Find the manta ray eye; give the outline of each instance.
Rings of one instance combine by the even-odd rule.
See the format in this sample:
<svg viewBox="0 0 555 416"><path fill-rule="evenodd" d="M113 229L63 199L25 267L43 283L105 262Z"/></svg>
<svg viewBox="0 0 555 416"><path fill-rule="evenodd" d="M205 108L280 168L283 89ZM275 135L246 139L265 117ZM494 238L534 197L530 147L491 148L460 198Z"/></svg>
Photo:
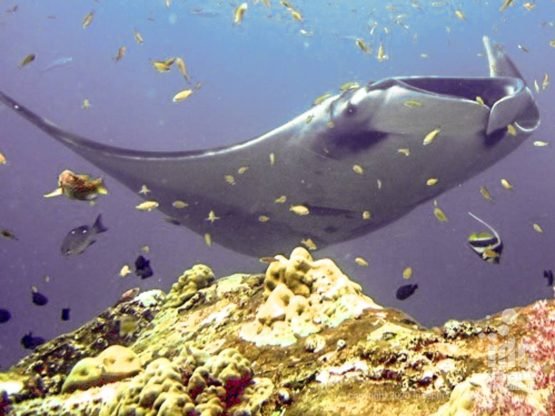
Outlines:
<svg viewBox="0 0 555 416"><path fill-rule="evenodd" d="M348 103L348 104L345 111L347 115L354 115L356 112L356 106L351 103Z"/></svg>

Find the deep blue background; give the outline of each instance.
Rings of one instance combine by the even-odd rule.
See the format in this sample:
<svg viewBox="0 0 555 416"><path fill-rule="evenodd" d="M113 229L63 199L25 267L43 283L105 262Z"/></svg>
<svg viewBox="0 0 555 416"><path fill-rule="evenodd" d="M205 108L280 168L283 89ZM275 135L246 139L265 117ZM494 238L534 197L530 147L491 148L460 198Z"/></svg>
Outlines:
<svg viewBox="0 0 555 416"><path fill-rule="evenodd" d="M538 0L536 9L527 11L519 0L503 14L498 10L502 1L294 1L306 20L302 23L294 21L284 7L274 0L270 9L251 1L242 25L232 25L233 10L240 2L175 0L168 9L162 0L97 1L35 0L0 0L0 89L61 126L104 143L146 150L185 150L232 144L258 135L281 124L308 108L316 97L350 80L365 82L393 75L487 75L487 64L482 54L481 36L486 35L503 44L531 85L555 68L555 50L548 42L555 39L555 1ZM137 212L138 196L106 177L110 194L93 206L63 198L43 199L43 193L54 190L58 173L66 168L100 177L100 172L7 109L0 106L0 148L10 163L0 167L0 227L14 231L19 241L0 240L0 308L10 309L14 319L0 326L0 364L3 369L25 353L18 341L28 330L48 339L77 327L116 301L123 291L132 287L168 289L182 271L199 261L211 265L219 277L236 271L261 272L262 263L217 246L206 247L201 236L165 223L159 213ZM544 269L555 268L555 204L553 146L534 148L532 140L552 140L554 128L554 85L537 95L543 123L539 131L514 153L490 169L438 198L450 221L441 225L432 214L432 203L426 203L392 225L364 237L317 252L316 257L331 256L380 304L401 308L427 325L439 324L450 318L474 318L553 295L541 275ZM506 246L500 266L483 263L466 245L467 235L482 228L466 214L470 210L498 229ZM108 229L81 257L61 257L59 245L68 231L78 225L91 224L100 212ZM182 55L195 82L201 82L203 87L186 102L173 104L170 97L187 85L176 70L161 75L152 68L150 60ZM156 277L142 281L132 276L122 279L117 274L122 265L133 261L143 245L148 245ZM400 273L408 264L415 270L412 280L421 286L414 296L402 303L395 299L395 289L404 282ZM376 48L382 41L391 59L383 63L354 46L358 36ZM35 285L51 299L43 308L31 304L31 287ZM44 73L46 65L61 57L73 57L72 63ZM478 192L481 185L487 185L496 201L488 204ZM36 53L37 60L21 70L17 65L28 53ZM87 30L81 28L83 16L94 9L95 19ZM72 321L61 322L60 313L62 307L71 307ZM119 47L126 45L128 54L118 63L113 60ZM504 176L515 186L512 192L504 190L498 182ZM366 257L370 267L362 268L353 263L356 256ZM134 28L144 36L144 45L137 45L133 39ZM197 16L190 11L198 6L215 17ZM546 231L539 235L531 227L537 221ZM89 98L92 108L81 110L83 98ZM368 30L373 20L379 23L372 37ZM458 8L467 16L463 22L454 15ZM18 4L16 13L5 12ZM304 28L311 36L298 33Z"/></svg>

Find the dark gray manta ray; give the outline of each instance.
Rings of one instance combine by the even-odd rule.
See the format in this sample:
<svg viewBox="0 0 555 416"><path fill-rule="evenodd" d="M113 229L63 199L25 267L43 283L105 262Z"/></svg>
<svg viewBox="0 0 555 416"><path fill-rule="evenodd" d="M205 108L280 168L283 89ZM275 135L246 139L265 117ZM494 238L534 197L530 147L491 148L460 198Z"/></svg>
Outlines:
<svg viewBox="0 0 555 416"><path fill-rule="evenodd" d="M145 184L153 191L146 198L158 201L160 210L176 222L202 235L209 234L214 242L248 255L265 256L288 250L310 239L319 248L363 235L400 218L422 202L435 197L487 168L519 146L539 126L539 112L530 91L515 66L502 50L483 38L491 73L489 77L465 78L427 76L387 78L330 98L283 125L257 138L233 146L209 150L181 152L146 152L106 146L65 131L0 93L0 100L52 137L136 192ZM423 141L434 129L440 132L431 143L424 145ZM172 203L177 200L185 201L189 206L177 208ZM428 186L428 178L437 178L437 185Z"/></svg>

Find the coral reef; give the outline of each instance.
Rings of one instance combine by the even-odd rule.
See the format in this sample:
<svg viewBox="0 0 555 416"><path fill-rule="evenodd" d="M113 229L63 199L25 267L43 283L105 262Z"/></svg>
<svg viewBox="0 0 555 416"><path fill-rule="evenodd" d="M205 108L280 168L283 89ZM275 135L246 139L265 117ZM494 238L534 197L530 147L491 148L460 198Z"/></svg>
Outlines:
<svg viewBox="0 0 555 416"><path fill-rule="evenodd" d="M125 293L120 302L83 327L46 343L0 376L0 415L24 416L39 415L152 416L182 415L201 416L361 415L406 416L554 415L555 405L555 301L541 301L527 307L511 309L477 322L449 320L443 327L426 329L398 310L381 307L362 293L360 286L343 274L331 260L314 260L305 249L296 248L289 258L277 255L264 275L237 274L216 280L208 266L196 265L180 277L167 296L159 291Z"/></svg>

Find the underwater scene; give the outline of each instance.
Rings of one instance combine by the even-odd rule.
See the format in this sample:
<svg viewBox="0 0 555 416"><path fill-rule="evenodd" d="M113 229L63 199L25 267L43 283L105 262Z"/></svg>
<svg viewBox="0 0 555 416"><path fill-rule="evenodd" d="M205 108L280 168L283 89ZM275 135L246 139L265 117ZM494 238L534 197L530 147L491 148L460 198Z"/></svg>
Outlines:
<svg viewBox="0 0 555 416"><path fill-rule="evenodd" d="M0 0L0 409L0 415L190 415L194 416L375 415L555 415L555 186L554 142L555 0L247 0Z"/></svg>

